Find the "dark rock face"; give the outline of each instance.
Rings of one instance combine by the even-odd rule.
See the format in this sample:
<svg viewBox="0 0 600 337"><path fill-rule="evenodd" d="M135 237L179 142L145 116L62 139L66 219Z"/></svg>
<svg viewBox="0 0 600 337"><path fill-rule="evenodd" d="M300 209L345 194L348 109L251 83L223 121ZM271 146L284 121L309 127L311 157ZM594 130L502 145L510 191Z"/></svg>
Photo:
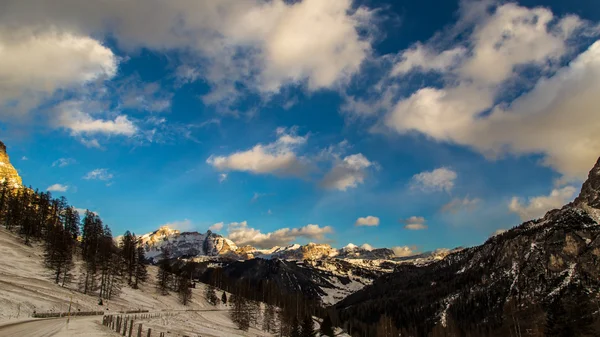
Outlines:
<svg viewBox="0 0 600 337"><path fill-rule="evenodd" d="M600 209L600 157L596 164L589 173L588 178L582 187L580 195L576 198L572 204L577 207L581 207L583 205L587 205L591 207Z"/></svg>
<svg viewBox="0 0 600 337"><path fill-rule="evenodd" d="M578 287L590 301L600 294L600 227L596 213L600 200L600 159L584 184L580 195L573 203L549 212L541 219L526 222L508 231L490 238L482 245L465 249L449 255L443 260L423 267L401 266L398 271L376 280L373 284L347 297L335 306L339 318L355 327L359 324L375 325L384 314L393 319L398 327L413 319L419 335L427 335L438 324L446 325L446 317L450 317L461 327L480 321L489 329L500 326L503 321L503 311L510 299L517 299L528 306L537 305L544 308L555 299L566 297L572 287Z"/></svg>

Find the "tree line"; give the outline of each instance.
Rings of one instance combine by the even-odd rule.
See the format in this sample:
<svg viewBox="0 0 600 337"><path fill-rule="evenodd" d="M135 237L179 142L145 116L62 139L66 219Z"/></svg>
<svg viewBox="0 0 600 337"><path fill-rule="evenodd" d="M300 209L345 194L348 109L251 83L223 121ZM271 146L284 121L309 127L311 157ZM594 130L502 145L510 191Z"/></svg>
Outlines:
<svg viewBox="0 0 600 337"><path fill-rule="evenodd" d="M126 284L134 288L147 281L148 277L143 247L141 242L134 234L126 231L120 243L116 243L109 228L96 213L86 210L82 217L74 207L70 205L65 197L53 198L50 192L45 192L24 187L14 188L5 180L0 187L0 223L8 230L18 233L27 245L31 245L33 241L41 242L44 249L44 265L50 270L53 281L63 287L74 281L74 273L78 273L78 287L81 292L91 295L96 295L101 299L110 299L118 295L122 286ZM75 270L74 257L80 256L82 263L79 270Z"/></svg>
<svg viewBox="0 0 600 337"><path fill-rule="evenodd" d="M144 247L139 237L127 230L117 243L110 229L97 214L88 210L81 214L64 197L53 198L51 193L24 187L14 189L5 180L0 187L0 224L7 229L20 235L28 246L39 241L44 249L44 264L50 272L52 280L57 284L64 287L74 283L81 292L99 298L99 304L118 296L124 285L135 289L149 280ZM299 295L284 294L274 283L265 281L258 284L227 278L218 268L207 283L204 295L209 303L216 306L220 303L229 306L231 319L241 330L246 331L252 327L283 336L300 337L316 336L314 317L324 317L320 322L320 335L333 336L333 329L327 311L323 310L318 302L307 300ZM192 287L193 265L187 264L181 266L173 265L169 250L162 250L163 258L159 262L155 283L158 292L164 296L174 291L183 305L188 305L192 298ZM82 261L76 269L75 260ZM216 294L217 288L222 291L221 296Z"/></svg>

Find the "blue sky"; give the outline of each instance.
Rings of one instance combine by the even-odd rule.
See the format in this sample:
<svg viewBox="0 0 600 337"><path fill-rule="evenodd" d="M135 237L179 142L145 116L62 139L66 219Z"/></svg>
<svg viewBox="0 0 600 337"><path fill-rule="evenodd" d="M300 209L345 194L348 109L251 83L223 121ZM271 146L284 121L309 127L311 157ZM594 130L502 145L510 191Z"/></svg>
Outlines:
<svg viewBox="0 0 600 337"><path fill-rule="evenodd" d="M499 2L493 1L427 1L411 2L349 1L148 1L136 0L87 3L76 1L9 0L0 17L0 139L7 144L11 158L26 184L66 196L75 207L96 211L117 235L127 229L143 234L166 224L185 230L206 231L209 227L239 243L265 247L275 244L326 242L340 248L350 242L411 252L480 244L497 230L509 228L572 200L600 152L598 105L600 82L600 8L592 0Z"/></svg>

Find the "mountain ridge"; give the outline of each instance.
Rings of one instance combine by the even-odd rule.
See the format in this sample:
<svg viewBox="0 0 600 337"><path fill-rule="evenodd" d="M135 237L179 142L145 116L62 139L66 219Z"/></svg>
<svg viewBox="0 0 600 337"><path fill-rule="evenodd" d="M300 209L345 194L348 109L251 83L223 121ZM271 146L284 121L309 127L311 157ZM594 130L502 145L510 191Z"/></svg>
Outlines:
<svg viewBox="0 0 600 337"><path fill-rule="evenodd" d="M454 332L459 331L486 331L485 335L500 336L510 336L507 315L531 315L520 327L533 331L544 331L545 318L558 303L575 300L583 307L587 305L594 307L593 299L598 298L600 286L600 230L597 198L600 193L600 160L592 169L579 195L574 202L548 212L541 218L525 222L503 233L490 237L484 244L449 254L445 259L420 268L407 265L399 266L395 272L385 275L334 305L337 318L346 325L347 329L369 335L377 333L377 326L381 319L391 319L398 330L425 336L438 330ZM583 318L568 317L575 321Z"/></svg>

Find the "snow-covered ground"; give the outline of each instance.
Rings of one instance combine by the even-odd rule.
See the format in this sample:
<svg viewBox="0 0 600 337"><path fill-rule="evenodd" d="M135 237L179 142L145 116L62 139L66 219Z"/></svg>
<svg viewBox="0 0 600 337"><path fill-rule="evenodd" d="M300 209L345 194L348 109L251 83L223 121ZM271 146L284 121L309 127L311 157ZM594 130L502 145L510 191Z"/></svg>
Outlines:
<svg viewBox="0 0 600 337"><path fill-rule="evenodd" d="M193 336L272 336L272 335L252 327L248 332L239 331L230 319L226 306L215 307L209 304L204 297L204 287L199 283L193 291L192 302L187 306L180 305L175 294L164 296L157 294L154 285L155 267L149 267L150 281L138 290L124 286L119 297L110 301L104 301L104 306L99 306L96 297L85 295L75 290L76 280L67 287L60 287L51 280L50 273L43 265L43 250L39 245L25 246L20 238L0 228L0 325L13 323L30 317L33 312L66 312L72 299L72 311L104 311L108 313L114 313L118 311L139 309L152 311L177 311L176 315L164 318L157 318L144 322L145 326L153 327L154 331L171 331L170 336L186 335ZM100 325L101 315L90 318L81 318L73 319L68 330L62 328L53 336L77 336L80 331L91 331L98 332L93 336L116 336L112 332ZM212 309L223 309L223 311L199 312L188 312L179 310L193 310ZM3 331L0 326L0 337ZM26 337L27 333L19 336Z"/></svg>

